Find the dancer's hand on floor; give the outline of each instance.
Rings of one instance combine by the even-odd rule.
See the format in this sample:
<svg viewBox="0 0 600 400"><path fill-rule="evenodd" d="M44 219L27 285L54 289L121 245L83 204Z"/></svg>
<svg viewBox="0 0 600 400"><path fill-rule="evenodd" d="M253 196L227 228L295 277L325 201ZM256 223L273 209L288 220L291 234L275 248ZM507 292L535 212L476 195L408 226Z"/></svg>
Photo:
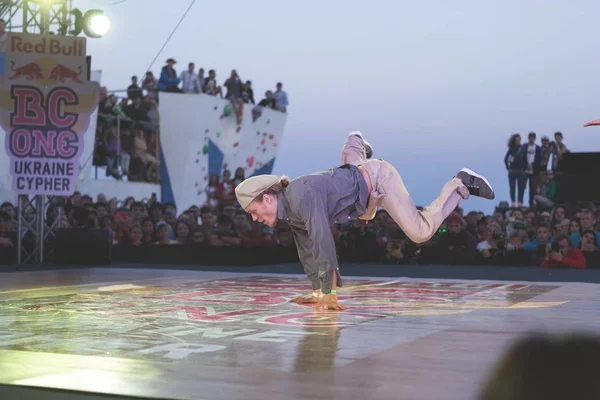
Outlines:
<svg viewBox="0 0 600 400"><path fill-rule="evenodd" d="M311 294L304 296L299 296L295 298L289 301L295 303L300 304L316 304L319 299Z"/></svg>
<svg viewBox="0 0 600 400"><path fill-rule="evenodd" d="M346 306L339 304L337 299L337 295L333 294L328 294L318 299L319 301L313 306L315 310L320 311L342 311L349 309Z"/></svg>

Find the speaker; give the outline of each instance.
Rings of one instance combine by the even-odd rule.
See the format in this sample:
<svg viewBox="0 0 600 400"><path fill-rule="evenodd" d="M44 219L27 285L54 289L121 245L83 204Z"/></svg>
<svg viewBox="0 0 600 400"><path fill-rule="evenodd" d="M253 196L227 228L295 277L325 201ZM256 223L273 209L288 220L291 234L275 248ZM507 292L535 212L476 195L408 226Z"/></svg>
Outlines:
<svg viewBox="0 0 600 400"><path fill-rule="evenodd" d="M56 231L54 254L54 262L62 264L101 265L111 264L112 248L112 232L107 229L79 228L61 228Z"/></svg>
<svg viewBox="0 0 600 400"><path fill-rule="evenodd" d="M600 201L600 188L598 176L598 171L600 171L600 152L586 152L584 153L566 153L559 164L559 173L556 177L557 187L557 202L562 203L591 202Z"/></svg>

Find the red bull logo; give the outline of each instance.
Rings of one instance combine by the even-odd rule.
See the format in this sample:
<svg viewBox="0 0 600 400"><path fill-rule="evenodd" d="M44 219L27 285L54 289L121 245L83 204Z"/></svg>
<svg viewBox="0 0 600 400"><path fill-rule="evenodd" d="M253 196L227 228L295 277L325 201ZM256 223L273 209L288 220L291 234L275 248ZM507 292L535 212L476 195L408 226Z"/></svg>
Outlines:
<svg viewBox="0 0 600 400"><path fill-rule="evenodd" d="M29 80L39 79L43 79L43 75L40 66L33 62L29 63L17 68L15 67L15 63L11 61L11 71L13 71L13 75L8 79L12 80L20 77L24 77Z"/></svg>
<svg viewBox="0 0 600 400"><path fill-rule="evenodd" d="M58 64L52 68L52 69L48 75L47 79L63 83L67 80L78 83L83 83L80 78L83 71L81 66L78 65L77 72L74 70L62 64ZM11 70L14 74L8 79L12 80L23 77L28 80L39 80L44 79L44 75L41 66L34 62L31 62L17 68L15 64L12 60L11 62Z"/></svg>
<svg viewBox="0 0 600 400"><path fill-rule="evenodd" d="M78 73L67 67L61 64L57 64L51 71L49 77L50 80L58 81L64 83L67 78L73 81L78 83L82 83L79 77L82 73L82 69L80 65L78 68Z"/></svg>

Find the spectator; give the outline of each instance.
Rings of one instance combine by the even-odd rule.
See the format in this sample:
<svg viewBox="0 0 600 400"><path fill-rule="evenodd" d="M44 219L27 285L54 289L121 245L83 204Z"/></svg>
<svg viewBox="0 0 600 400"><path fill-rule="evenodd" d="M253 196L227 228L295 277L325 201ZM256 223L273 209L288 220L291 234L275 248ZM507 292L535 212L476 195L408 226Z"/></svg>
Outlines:
<svg viewBox="0 0 600 400"><path fill-rule="evenodd" d="M155 242L157 239L155 235L155 225L158 221L154 222L152 218L148 217L143 220L141 225L142 231L142 242L148 244Z"/></svg>
<svg viewBox="0 0 600 400"><path fill-rule="evenodd" d="M531 208L534 204L534 197L536 194L537 184L541 170L542 160L541 147L535 144L536 138L536 132L530 132L528 136L528 143L522 146L526 153L526 161L525 174L529 183L529 205Z"/></svg>
<svg viewBox="0 0 600 400"><path fill-rule="evenodd" d="M552 147L553 149L553 155L552 170L556 172L560 167L560 162L569 151L566 146L563 142L563 134L560 132L556 132L554 136L555 138L555 142Z"/></svg>
<svg viewBox="0 0 600 400"><path fill-rule="evenodd" d="M524 194L526 186L525 166L526 168L525 150L521 145L521 136L518 134L513 134L509 140L508 145L508 150L505 156L504 161L508 173L510 193L511 203L511 207L514 208L518 199L518 207L522 207L524 199ZM518 193L515 192L516 188L518 188Z"/></svg>
<svg viewBox="0 0 600 400"><path fill-rule="evenodd" d="M539 244L545 245L553 240L550 233L550 229L549 225L543 224L543 223L538 226L537 231L536 237L532 240L527 243L523 246L524 250L530 254L534 254Z"/></svg>
<svg viewBox="0 0 600 400"><path fill-rule="evenodd" d="M142 228L138 223L132 225L129 229L129 237L130 239L128 243L131 246L135 247L139 247L143 245L142 239L143 235Z"/></svg>
<svg viewBox="0 0 600 400"><path fill-rule="evenodd" d="M241 246L242 244L242 239L238 237L235 233L233 229L232 221L230 217L225 215L221 215L218 219L217 227L216 232L213 233L210 238L210 242L212 246L220 247Z"/></svg>
<svg viewBox="0 0 600 400"><path fill-rule="evenodd" d="M205 230L200 226L196 226L192 231L190 238L190 244L195 247L207 247L209 244L208 240L208 236Z"/></svg>
<svg viewBox="0 0 600 400"><path fill-rule="evenodd" d="M169 226L166 222L162 222L157 223L156 228L156 235L157 241L154 243L157 245L163 245L178 244L175 240L170 239L171 230Z"/></svg>
<svg viewBox="0 0 600 400"><path fill-rule="evenodd" d="M411 261L410 254L407 254L406 250L407 244L407 238L403 231L399 229L397 229L392 232L390 236L390 240L387 245L386 249L387 251L384 257L384 262L396 264L407 264Z"/></svg>
<svg viewBox="0 0 600 400"><path fill-rule="evenodd" d="M287 112L287 108L289 104L288 99L287 93L286 92L282 90L282 83L278 82L276 86L277 90L275 92L273 96L274 96L276 104L276 109L282 112Z"/></svg>
<svg viewBox="0 0 600 400"><path fill-rule="evenodd" d="M567 235L559 234L554 239L551 246L547 244L546 251L546 256L540 265L543 267L558 267L581 268L586 268L586 259L579 248L574 248L570 239Z"/></svg>
<svg viewBox="0 0 600 400"><path fill-rule="evenodd" d="M115 177L117 179L121 179L122 175L127 175L130 161L130 157L123 148L117 135L116 127L111 127L109 130L109 137L104 142L102 146L106 165L106 175ZM119 172L118 166L120 166L123 172Z"/></svg>
<svg viewBox="0 0 600 400"><path fill-rule="evenodd" d="M242 96L243 85L236 71L237 70L232 70L230 78L225 81L224 85L227 89L226 98L230 101L232 108L237 120L237 123L240 124L243 118L243 110L244 102Z"/></svg>
<svg viewBox="0 0 600 400"><path fill-rule="evenodd" d="M540 205L545 208L551 208L555 205L556 191L556 182L552 171L549 171L543 175L547 181L541 182L540 194L536 194L534 197L535 203ZM539 179L544 179L543 177Z"/></svg>
<svg viewBox="0 0 600 400"><path fill-rule="evenodd" d="M505 237L501 227L497 223L493 223L488 225L487 239L478 243L476 247L476 250L481 253L482 256L487 259L495 255L499 248L502 249L503 246L499 246L500 243L505 240Z"/></svg>
<svg viewBox="0 0 600 400"><path fill-rule="evenodd" d="M194 71L195 65L194 63L189 63L188 70L182 72L180 78L181 83L182 81L182 91L185 93L201 93L201 87L200 82L197 75Z"/></svg>
<svg viewBox="0 0 600 400"><path fill-rule="evenodd" d="M151 71L146 72L144 81L142 83L142 88L147 91L147 96L149 96L153 103L158 103L158 97L159 83L157 79L156 79Z"/></svg>
<svg viewBox="0 0 600 400"><path fill-rule="evenodd" d="M596 231L595 227L596 221L595 215L592 211L588 209L583 209L580 215L580 231L594 231L598 239L600 239L600 233ZM573 246L578 248L580 243L580 232L573 232L570 237ZM600 246L600 241L597 241L597 245Z"/></svg>
<svg viewBox="0 0 600 400"><path fill-rule="evenodd" d="M551 214L552 216L552 220L554 224L561 222L562 220L566 218L566 211L565 207L558 205L553 209Z"/></svg>
<svg viewBox="0 0 600 400"><path fill-rule="evenodd" d="M211 208L215 209L219 204L219 200L217 196L217 192L219 187L219 176L216 174L211 174L209 181L207 185L204 190L205 191L206 199L205 205Z"/></svg>
<svg viewBox="0 0 600 400"><path fill-rule="evenodd" d="M209 95L216 96L218 93L222 99L223 97L222 88L219 86L217 86L216 79L216 73L213 69L209 71L209 75L206 79L205 77L204 88L204 92Z"/></svg>
<svg viewBox="0 0 600 400"><path fill-rule="evenodd" d="M151 174L155 174L158 172L159 164L158 160L152 153L148 146L143 128L139 127L136 130L136 134L134 138L134 143L135 149L134 154L134 158L140 162L144 166L142 171L144 178Z"/></svg>
<svg viewBox="0 0 600 400"><path fill-rule="evenodd" d="M205 206L200 209L200 213L201 223L203 227L208 235L212 235L215 230L215 217L212 211L211 207Z"/></svg>
<svg viewBox="0 0 600 400"><path fill-rule="evenodd" d="M142 105L143 97L138 97L129 105L124 108L125 115L132 120L137 122L141 121L142 122L151 122L145 107Z"/></svg>
<svg viewBox="0 0 600 400"><path fill-rule="evenodd" d="M249 79L248 81L246 81L242 89L241 95L244 102L246 103L255 104L254 95L253 97L252 83Z"/></svg>
<svg viewBox="0 0 600 400"><path fill-rule="evenodd" d="M436 247L439 259L443 260L449 264L470 264L475 259L476 253L477 240L473 236L465 230L462 218L458 215L454 214L447 218L446 222L448 231L440 234Z"/></svg>
<svg viewBox="0 0 600 400"><path fill-rule="evenodd" d="M253 248L260 247L262 244L263 238L262 234L258 236L253 234L252 229L252 225L247 213L242 210L236 212L233 220L234 222L234 228L236 236L240 238L242 242L242 246L249 248Z"/></svg>
<svg viewBox="0 0 600 400"><path fill-rule="evenodd" d="M573 235L575 234L579 234L582 230L581 224L579 220L578 219L575 219L571 220L569 225L569 229L568 233L572 240L573 240Z"/></svg>
<svg viewBox="0 0 600 400"><path fill-rule="evenodd" d="M177 243L185 245L190 243L190 232L191 231L190 227L187 222L180 221L176 223L175 232L175 239Z"/></svg>
<svg viewBox="0 0 600 400"><path fill-rule="evenodd" d="M596 232L590 230L586 230L582 235L579 248L582 252L586 260L586 264L588 268L600 268L600 256L599 247L597 243L598 239Z"/></svg>
<svg viewBox="0 0 600 400"><path fill-rule="evenodd" d="M217 198L221 204L234 204L236 201L235 191L236 185L232 179L230 171L226 169L223 173L223 181L218 184L216 194Z"/></svg>
<svg viewBox="0 0 600 400"><path fill-rule="evenodd" d="M198 80L200 89L200 93L205 93L205 79L204 74L205 70L202 68L200 68L198 74Z"/></svg>
<svg viewBox="0 0 600 400"><path fill-rule="evenodd" d="M271 91L266 91L265 94L266 97L262 100L252 110L253 117L253 121L256 121L262 114L264 108L276 109L276 102Z"/></svg>
<svg viewBox="0 0 600 400"><path fill-rule="evenodd" d="M176 62L173 58L169 58L166 65L162 68L159 80L159 88L161 91L172 92L181 92L178 86L180 82L180 80L177 76L176 70L173 67Z"/></svg>
<svg viewBox="0 0 600 400"><path fill-rule="evenodd" d="M236 186L238 185L245 180L245 172L243 168L239 167L238 167L235 172L235 174L233 180L233 181Z"/></svg>
<svg viewBox="0 0 600 400"><path fill-rule="evenodd" d="M138 80L137 76L132 76L131 81L131 85L127 88L127 92L128 98L134 101L137 99L141 99L143 96L142 90L139 86L138 84Z"/></svg>
<svg viewBox="0 0 600 400"><path fill-rule="evenodd" d="M571 224L571 220L566 218L559 222L561 223L554 224L554 234L561 233L569 234L569 228Z"/></svg>

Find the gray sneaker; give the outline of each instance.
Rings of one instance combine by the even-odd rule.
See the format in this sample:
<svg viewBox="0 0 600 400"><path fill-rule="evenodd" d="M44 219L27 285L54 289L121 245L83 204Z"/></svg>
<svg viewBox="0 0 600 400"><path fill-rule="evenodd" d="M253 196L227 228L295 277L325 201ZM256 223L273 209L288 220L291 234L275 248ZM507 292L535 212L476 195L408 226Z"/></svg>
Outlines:
<svg viewBox="0 0 600 400"><path fill-rule="evenodd" d="M365 148L366 158L369 159L372 157L373 153L373 147L366 141L362 135L362 133L358 131L354 131L349 135L354 135L359 136L362 140L365 146Z"/></svg>
<svg viewBox="0 0 600 400"><path fill-rule="evenodd" d="M456 176L456 178L460 179L466 187L471 195L491 200L495 199L495 193L492 187L485 177L478 174L467 168L463 168Z"/></svg>

